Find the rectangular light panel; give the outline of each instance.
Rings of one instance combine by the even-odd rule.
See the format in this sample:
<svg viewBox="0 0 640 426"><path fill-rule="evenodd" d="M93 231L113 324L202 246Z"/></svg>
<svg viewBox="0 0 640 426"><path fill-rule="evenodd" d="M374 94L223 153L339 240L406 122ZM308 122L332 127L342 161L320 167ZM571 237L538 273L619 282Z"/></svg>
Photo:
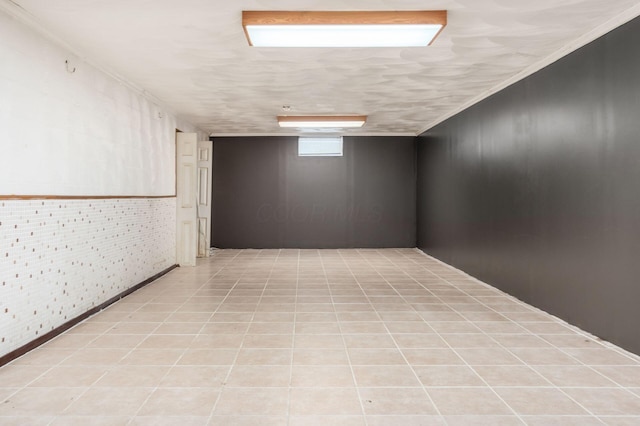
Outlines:
<svg viewBox="0 0 640 426"><path fill-rule="evenodd" d="M446 11L363 12L256 12L244 11L243 16L243 26L250 45L257 47L416 47L429 45L442 30L446 24Z"/></svg>
<svg viewBox="0 0 640 426"><path fill-rule="evenodd" d="M278 123L280 127L285 128L356 128L361 127L365 124L367 116L358 116L278 116Z"/></svg>

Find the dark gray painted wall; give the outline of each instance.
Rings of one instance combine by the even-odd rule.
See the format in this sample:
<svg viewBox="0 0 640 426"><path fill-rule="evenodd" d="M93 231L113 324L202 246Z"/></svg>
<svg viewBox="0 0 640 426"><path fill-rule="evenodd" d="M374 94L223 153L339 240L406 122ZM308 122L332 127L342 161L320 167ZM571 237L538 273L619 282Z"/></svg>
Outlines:
<svg viewBox="0 0 640 426"><path fill-rule="evenodd" d="M297 137L249 137L245 138L214 138L212 245L221 248L335 248L358 247L415 247L416 226L415 212L416 171L415 166L415 137L344 137L344 157L297 157Z"/></svg>
<svg viewBox="0 0 640 426"><path fill-rule="evenodd" d="M423 135L418 141L418 246L428 253L516 296L612 342L640 354L640 142L640 20L636 19L524 80L437 126Z"/></svg>

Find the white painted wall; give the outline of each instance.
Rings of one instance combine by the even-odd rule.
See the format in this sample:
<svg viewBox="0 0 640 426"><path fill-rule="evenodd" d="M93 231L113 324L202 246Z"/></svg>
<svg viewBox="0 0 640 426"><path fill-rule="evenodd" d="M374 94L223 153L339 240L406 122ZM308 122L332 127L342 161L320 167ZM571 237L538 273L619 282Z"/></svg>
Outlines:
<svg viewBox="0 0 640 426"><path fill-rule="evenodd" d="M59 195L172 195L175 190L175 128L191 133L198 130L192 126L180 120L134 90L74 56L0 10L0 195L54 194ZM68 72L64 60L70 60L75 72ZM202 140L208 139L207 133L199 132Z"/></svg>
<svg viewBox="0 0 640 426"><path fill-rule="evenodd" d="M193 126L178 119L128 85L81 61L53 42L7 15L0 8L0 195L157 196L173 195L175 191L175 129L197 133ZM175 264L176 198L141 198L137 199L21 200L0 200L0 357L12 351ZM69 73L64 62L69 58L76 72ZM200 138L207 139L205 132L198 132Z"/></svg>

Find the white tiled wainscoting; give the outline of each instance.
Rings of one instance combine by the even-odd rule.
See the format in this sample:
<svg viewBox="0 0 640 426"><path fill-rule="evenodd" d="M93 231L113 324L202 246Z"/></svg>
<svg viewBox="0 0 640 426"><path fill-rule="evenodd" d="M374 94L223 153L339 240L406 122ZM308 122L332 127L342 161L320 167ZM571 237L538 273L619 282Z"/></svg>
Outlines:
<svg viewBox="0 0 640 426"><path fill-rule="evenodd" d="M11 200L0 201L0 356L7 354L143 281L175 264L175 198L93 199Z"/></svg>

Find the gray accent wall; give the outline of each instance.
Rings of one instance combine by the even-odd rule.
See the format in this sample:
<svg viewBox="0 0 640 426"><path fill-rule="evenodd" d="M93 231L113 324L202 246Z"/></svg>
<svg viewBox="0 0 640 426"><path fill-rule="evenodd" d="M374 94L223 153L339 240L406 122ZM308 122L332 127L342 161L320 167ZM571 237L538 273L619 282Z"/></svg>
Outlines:
<svg viewBox="0 0 640 426"><path fill-rule="evenodd" d="M446 121L422 135L418 142L418 246L427 253L459 268L480 279L603 338L640 354L640 20L636 19L583 48Z"/></svg>
<svg viewBox="0 0 640 426"><path fill-rule="evenodd" d="M212 245L219 248L290 248L415 247L416 227L416 197L415 137L344 137L344 157L298 157L297 137L214 137Z"/></svg>

